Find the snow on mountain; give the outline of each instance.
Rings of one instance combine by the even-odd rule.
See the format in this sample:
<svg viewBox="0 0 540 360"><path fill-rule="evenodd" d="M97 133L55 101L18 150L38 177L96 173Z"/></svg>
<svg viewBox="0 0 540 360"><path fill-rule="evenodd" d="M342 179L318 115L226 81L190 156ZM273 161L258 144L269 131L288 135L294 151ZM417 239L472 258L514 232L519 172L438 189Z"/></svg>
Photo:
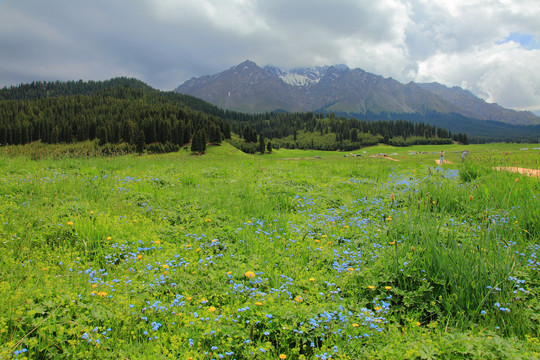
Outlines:
<svg viewBox="0 0 540 360"><path fill-rule="evenodd" d="M279 78L287 84L299 87L306 87L318 83L322 77L327 76L327 71L331 66L319 66L303 68L297 68L289 70L281 69L270 65L263 68L268 73ZM335 68L341 71L348 70L347 65L337 65Z"/></svg>

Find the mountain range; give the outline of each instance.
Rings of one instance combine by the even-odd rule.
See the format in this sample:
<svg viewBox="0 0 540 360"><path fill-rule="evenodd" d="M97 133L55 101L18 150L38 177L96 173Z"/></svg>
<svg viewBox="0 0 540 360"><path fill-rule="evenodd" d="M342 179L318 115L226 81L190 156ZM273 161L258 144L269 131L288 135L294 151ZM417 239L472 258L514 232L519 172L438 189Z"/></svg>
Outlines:
<svg viewBox="0 0 540 360"><path fill-rule="evenodd" d="M416 115L420 117L457 115L464 118L486 121L493 121L516 125L533 125L540 124L540 117L530 112L506 109L496 104L487 103L470 92L458 87L450 88L438 83L403 83L358 69L351 69L344 65L314 67L286 70L273 66L260 67L252 61L248 60L218 74L193 78L180 85L175 91L200 98L224 109L253 113L258 113L275 111L300 112L308 111L345 113L353 115L397 118L400 114L409 117Z"/></svg>

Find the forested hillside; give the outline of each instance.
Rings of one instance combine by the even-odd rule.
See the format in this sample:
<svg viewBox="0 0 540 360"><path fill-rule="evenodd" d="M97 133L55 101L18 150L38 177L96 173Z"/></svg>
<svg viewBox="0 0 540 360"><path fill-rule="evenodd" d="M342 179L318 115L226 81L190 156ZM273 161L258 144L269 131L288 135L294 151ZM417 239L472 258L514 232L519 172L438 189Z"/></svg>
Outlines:
<svg viewBox="0 0 540 360"><path fill-rule="evenodd" d="M124 144L141 153L148 144L161 144L167 152L192 142L195 138L198 142L220 143L224 139L230 139L231 143L244 151L252 153L261 148L257 143L261 143L260 135L273 143L275 147L351 150L381 142L401 146L428 143L450 143L454 140L468 143L466 134L453 134L445 129L420 122L398 121L370 121L351 119L341 116L306 113L266 113L254 115L223 110L192 96L156 90L135 79L117 78L109 81L36 82L0 90L0 144L24 144L37 141L54 144L94 140L98 145L113 144Z"/></svg>

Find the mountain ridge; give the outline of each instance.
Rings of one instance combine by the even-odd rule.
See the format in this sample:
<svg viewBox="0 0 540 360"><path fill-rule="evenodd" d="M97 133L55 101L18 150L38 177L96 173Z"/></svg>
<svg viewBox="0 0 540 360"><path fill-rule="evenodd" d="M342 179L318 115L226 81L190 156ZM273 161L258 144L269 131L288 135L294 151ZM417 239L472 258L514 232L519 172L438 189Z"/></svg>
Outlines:
<svg viewBox="0 0 540 360"><path fill-rule="evenodd" d="M495 104L490 104L478 98L468 91L457 87L450 88L438 83L414 83L402 84L396 80L367 72L359 68L351 69L344 65L318 66L285 70L275 66L268 65L262 68L250 60L247 60L220 73L191 79L178 86L174 91L198 97L224 109L255 113L277 111L299 112L310 111L322 111L365 114L372 113L418 114L423 115L434 112L444 114L455 114L479 120L491 120L516 125L531 125L540 124L540 117L530 112L510 110Z"/></svg>

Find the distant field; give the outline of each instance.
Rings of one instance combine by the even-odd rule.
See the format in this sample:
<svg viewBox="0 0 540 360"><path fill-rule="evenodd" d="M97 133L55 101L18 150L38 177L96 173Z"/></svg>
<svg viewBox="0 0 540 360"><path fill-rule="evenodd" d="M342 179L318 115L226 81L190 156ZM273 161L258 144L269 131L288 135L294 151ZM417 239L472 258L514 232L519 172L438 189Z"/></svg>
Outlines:
<svg viewBox="0 0 540 360"><path fill-rule="evenodd" d="M280 150L264 155L247 155L227 144L209 148L204 156L193 156L187 150L163 155L131 155L110 157L74 156L79 151L36 144L0 149L0 358L169 359L367 359L492 358L531 359L540 357L540 259L540 179L493 169L497 167L540 168L539 144L502 144L400 147L378 146L351 152ZM452 164L437 166L440 150ZM465 162L460 161L462 150L470 150ZM382 153L398 161L386 160Z"/></svg>

